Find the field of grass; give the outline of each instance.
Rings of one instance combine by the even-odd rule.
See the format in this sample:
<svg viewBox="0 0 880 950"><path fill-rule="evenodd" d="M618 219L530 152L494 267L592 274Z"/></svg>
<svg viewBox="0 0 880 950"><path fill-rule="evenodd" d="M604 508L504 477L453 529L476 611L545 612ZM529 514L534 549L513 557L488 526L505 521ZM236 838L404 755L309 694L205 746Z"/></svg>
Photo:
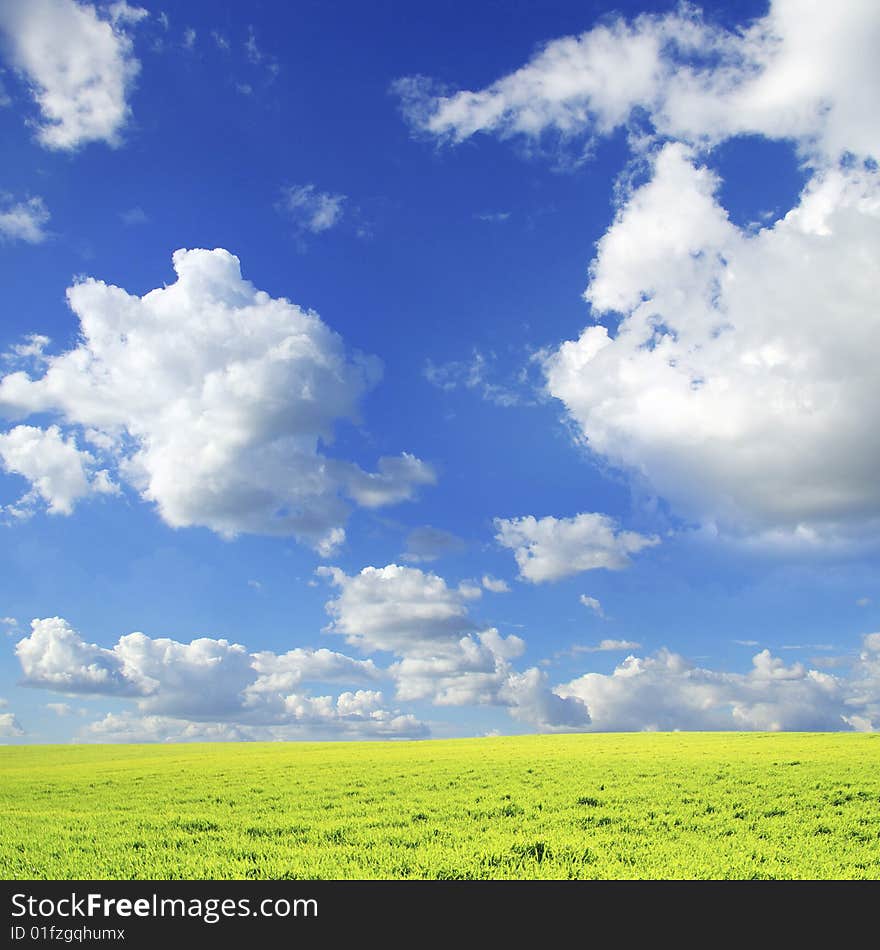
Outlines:
<svg viewBox="0 0 880 950"><path fill-rule="evenodd" d="M493 878L880 878L880 734L682 734L537 736L406 743L330 743L0 747L0 876L7 879Z"/></svg>

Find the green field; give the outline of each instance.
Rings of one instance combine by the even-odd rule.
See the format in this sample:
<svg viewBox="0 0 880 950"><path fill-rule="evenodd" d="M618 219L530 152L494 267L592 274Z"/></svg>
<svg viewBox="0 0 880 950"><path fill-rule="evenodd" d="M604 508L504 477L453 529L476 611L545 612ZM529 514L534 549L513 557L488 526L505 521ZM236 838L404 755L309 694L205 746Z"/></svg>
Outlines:
<svg viewBox="0 0 880 950"><path fill-rule="evenodd" d="M10 746L0 748L0 872L4 878L95 879L194 878L880 878L880 734L700 734L696 733L539 736L403 743L212 744L159 746Z"/></svg>

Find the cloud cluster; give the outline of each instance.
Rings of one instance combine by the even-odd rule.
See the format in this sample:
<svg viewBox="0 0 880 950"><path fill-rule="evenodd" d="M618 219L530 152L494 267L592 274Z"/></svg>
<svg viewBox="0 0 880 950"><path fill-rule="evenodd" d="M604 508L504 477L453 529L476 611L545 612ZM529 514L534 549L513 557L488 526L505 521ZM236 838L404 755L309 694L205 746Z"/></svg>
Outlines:
<svg viewBox="0 0 880 950"><path fill-rule="evenodd" d="M123 736L126 727L141 731L148 724L162 723L198 736L215 731L241 735L278 726L307 732L312 726L320 735L423 735L426 728L413 717L384 707L382 692L370 689L345 690L337 695L313 695L311 686L318 683L373 684L383 676L370 660L360 661L329 650L296 649L280 655L269 652L249 653L244 646L222 639L200 638L187 643L135 633L122 636L111 649L86 642L63 618L34 619L31 633L17 644L16 651L23 673L22 685L68 694L124 698L136 701L137 713L113 714L90 729L98 736L113 731Z"/></svg>
<svg viewBox="0 0 880 950"><path fill-rule="evenodd" d="M658 538L631 531L620 531L611 516L595 513L581 513L573 517L558 519L552 516L536 519L533 515L510 519L495 518L496 540L501 546L512 549L522 578L533 583L554 581L589 570L600 569L618 570L629 566L629 555L660 543Z"/></svg>
<svg viewBox="0 0 880 950"><path fill-rule="evenodd" d="M145 10L118 3L105 12L93 5L72 0L4 0L0 5L0 31L3 35L3 52L12 66L25 77L42 117L37 132L39 143L50 149L71 150L90 142L101 140L115 147L131 112L127 99L140 68L125 28L148 15Z"/></svg>
<svg viewBox="0 0 880 950"><path fill-rule="evenodd" d="M15 420L35 414L53 414L66 431L20 426L4 437L3 457L8 468L25 476L52 510L66 513L77 499L91 493L110 491L115 480L126 483L155 505L164 521L175 527L202 525L228 537L243 532L297 536L326 555L344 539L343 525L348 511L343 495L369 508L410 499L416 487L435 481L430 467L410 454L378 460L378 472L366 472L352 462L330 457L325 451L338 419L357 420L359 399L378 379L382 371L377 359L346 353L342 340L317 315L281 298L273 298L241 277L239 259L225 250L178 250L173 257L177 281L139 297L95 279L83 279L68 290L68 302L81 323L78 345L60 355L40 357L41 376L19 370L0 378L0 414Z"/></svg>
<svg viewBox="0 0 880 950"><path fill-rule="evenodd" d="M481 588L465 583L451 588L442 577L419 569L391 564L381 568L368 567L351 577L337 568L318 568L339 590L339 596L327 603L327 611L333 619L327 631L345 636L347 642L364 651L385 651L398 658L387 670L396 682L397 698L402 701L428 701L439 706L491 705L507 708L510 714L545 732L574 728L589 721L585 707L577 701L554 695L544 673L532 667L521 674L514 669L511 662L522 654L526 644L517 636L502 637L495 628L482 628L470 617L468 603L480 597Z"/></svg>
<svg viewBox="0 0 880 950"><path fill-rule="evenodd" d="M679 655L664 649L650 657L629 656L610 674L587 673L555 689L560 695L577 699L588 707L593 731L672 730L700 730L819 731L876 728L880 723L880 638L875 634L864 638L864 648L857 666L846 679L807 668L798 662L788 667L766 649L754 656L751 670L745 674L719 672L695 666Z"/></svg>
<svg viewBox="0 0 880 950"><path fill-rule="evenodd" d="M877 479L880 445L873 432L873 408L880 398L878 312L880 236L880 125L874 119L874 92L880 84L880 9L870 0L852 0L839 6L812 4L807 16L797 0L772 0L767 13L741 30L725 30L688 5L668 14L606 21L583 34L551 41L522 67L482 90L440 95L423 79L399 84L409 116L418 129L443 139L460 141L481 132L534 140L549 132L572 141L586 141L625 126L645 176L621 181L615 220L598 244L585 296L595 321L576 339L545 355L547 391L563 402L587 446L597 455L630 473L637 487L662 495L682 518L726 535L774 542L829 544L876 532L880 511ZM744 134L791 142L810 177L795 207L761 229L737 227L719 200L720 177L708 166L713 145Z"/></svg>
<svg viewBox="0 0 880 950"><path fill-rule="evenodd" d="M204 637L188 643L136 633L121 637L110 649L87 642L61 618L34 620L31 633L16 645L25 685L64 694L112 697L133 702L137 709L109 714L86 728L85 739L112 741L366 737L420 737L428 728L406 709L389 708L376 685L391 680L399 703L427 702L438 707L495 706L537 731L745 730L875 730L880 728L880 632L865 635L859 655L835 658L836 674L784 662L765 649L754 655L749 672L735 673L704 668L665 648L644 658L630 654L609 674L588 672L554 686L544 669L515 667L526 646L519 636L502 637L495 628L475 629L464 610L458 613L459 636L447 635L451 624L429 605L427 612L396 597L398 589L410 596L416 579L389 572L384 585L367 590L342 573L331 578L340 588L351 582L371 610L364 635L353 635L358 644L393 641L394 660L387 668L326 649L251 653L239 644ZM638 649L637 642L604 639L598 646L573 648L566 655ZM3 713L0 726L10 736L22 734L14 715ZM431 641L420 633L419 616L439 622ZM338 618L356 606L352 597L333 614ZM331 694L318 684L337 684L347 688ZM70 714L69 706L49 704L60 715ZM353 615L342 624L347 631L356 629ZM448 598L455 590L442 582Z"/></svg>

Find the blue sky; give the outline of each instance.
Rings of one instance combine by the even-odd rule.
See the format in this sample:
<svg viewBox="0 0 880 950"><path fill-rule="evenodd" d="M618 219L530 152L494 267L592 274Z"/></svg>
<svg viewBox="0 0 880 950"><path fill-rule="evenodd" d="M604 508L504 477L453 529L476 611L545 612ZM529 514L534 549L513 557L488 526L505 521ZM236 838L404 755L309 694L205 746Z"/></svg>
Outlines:
<svg viewBox="0 0 880 950"><path fill-rule="evenodd" d="M871 729L880 727L877 438L880 199L876 5L858 0L807 13L796 3L478 3L144 4L0 0L0 125L5 159L0 180L0 538L0 736L7 742L420 737L532 731L662 729Z"/></svg>

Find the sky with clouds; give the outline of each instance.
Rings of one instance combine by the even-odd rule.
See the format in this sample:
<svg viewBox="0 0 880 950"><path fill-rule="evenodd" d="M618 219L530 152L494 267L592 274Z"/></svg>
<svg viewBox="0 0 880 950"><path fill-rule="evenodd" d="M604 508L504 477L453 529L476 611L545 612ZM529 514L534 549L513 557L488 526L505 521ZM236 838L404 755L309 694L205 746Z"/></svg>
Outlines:
<svg viewBox="0 0 880 950"><path fill-rule="evenodd" d="M880 396L880 119L880 9L873 0L587 3L289 4L87 2L83 0L0 0L0 296L0 742L421 738L543 731L880 729L880 443L875 419Z"/></svg>

